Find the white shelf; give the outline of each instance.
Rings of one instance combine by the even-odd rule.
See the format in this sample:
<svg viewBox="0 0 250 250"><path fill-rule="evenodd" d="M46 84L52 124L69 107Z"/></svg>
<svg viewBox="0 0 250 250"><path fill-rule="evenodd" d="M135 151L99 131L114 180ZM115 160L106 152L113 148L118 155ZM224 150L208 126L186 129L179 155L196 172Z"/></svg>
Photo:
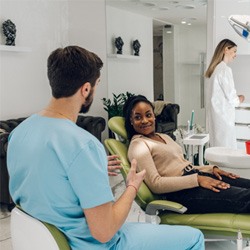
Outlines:
<svg viewBox="0 0 250 250"><path fill-rule="evenodd" d="M32 51L31 48L27 47L14 46L0 45L0 51L4 51L15 52L30 52Z"/></svg>
<svg viewBox="0 0 250 250"><path fill-rule="evenodd" d="M129 55L119 54L108 54L108 58L123 59L129 59L136 60L140 59L140 56Z"/></svg>
<svg viewBox="0 0 250 250"><path fill-rule="evenodd" d="M183 139L183 143L186 145L203 145L209 141L209 134L194 134L190 135Z"/></svg>
<svg viewBox="0 0 250 250"><path fill-rule="evenodd" d="M250 110L250 103L246 103L242 102L244 103L240 103L240 104L237 108L236 106L236 110Z"/></svg>

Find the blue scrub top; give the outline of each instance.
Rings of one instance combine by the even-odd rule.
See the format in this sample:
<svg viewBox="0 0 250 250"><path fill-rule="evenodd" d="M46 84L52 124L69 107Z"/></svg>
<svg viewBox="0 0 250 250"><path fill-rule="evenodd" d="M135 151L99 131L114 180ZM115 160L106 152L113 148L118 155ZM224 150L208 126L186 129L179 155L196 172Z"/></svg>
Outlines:
<svg viewBox="0 0 250 250"><path fill-rule="evenodd" d="M74 123L66 119L50 118L35 114L21 123L11 134L9 140L7 158L7 162L10 179L10 193L15 203L20 205L26 212L39 219L45 221L54 225L64 232L69 239L72 249L108 249L112 247L119 238L119 233L108 243L102 244L95 240L91 235L85 219L84 214L82 209L95 207L114 200L110 186L107 171L107 157L103 146L93 135L79 127Z"/></svg>

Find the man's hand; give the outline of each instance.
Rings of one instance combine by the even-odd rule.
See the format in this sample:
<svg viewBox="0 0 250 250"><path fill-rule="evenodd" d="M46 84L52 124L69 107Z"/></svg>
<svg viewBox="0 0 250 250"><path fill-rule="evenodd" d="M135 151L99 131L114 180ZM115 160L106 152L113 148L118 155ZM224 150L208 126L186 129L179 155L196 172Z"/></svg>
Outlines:
<svg viewBox="0 0 250 250"><path fill-rule="evenodd" d="M136 173L137 162L134 158L131 162L131 167L129 172L127 176L126 182L127 186L131 185L135 187L138 190L145 177L146 171L145 169L140 172Z"/></svg>
<svg viewBox="0 0 250 250"><path fill-rule="evenodd" d="M118 175L116 171L117 170L121 169L123 167L120 164L121 162L118 155L110 155L106 158L108 158L108 175L111 176L116 176Z"/></svg>

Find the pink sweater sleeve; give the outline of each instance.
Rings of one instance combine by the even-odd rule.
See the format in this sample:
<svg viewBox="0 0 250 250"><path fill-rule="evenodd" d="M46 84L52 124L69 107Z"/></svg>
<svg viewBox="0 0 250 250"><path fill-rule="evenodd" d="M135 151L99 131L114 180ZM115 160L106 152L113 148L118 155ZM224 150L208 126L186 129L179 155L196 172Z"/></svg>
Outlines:
<svg viewBox="0 0 250 250"><path fill-rule="evenodd" d="M159 194L173 192L185 189L193 188L198 186L197 174L194 174L186 176L161 176L158 171L157 167L154 162L154 159L152 158L150 150L148 146L144 141L139 139L140 140L135 140L131 142L128 152L128 156L129 160L136 159L138 164L138 172L146 168L146 173L145 182L152 192Z"/></svg>

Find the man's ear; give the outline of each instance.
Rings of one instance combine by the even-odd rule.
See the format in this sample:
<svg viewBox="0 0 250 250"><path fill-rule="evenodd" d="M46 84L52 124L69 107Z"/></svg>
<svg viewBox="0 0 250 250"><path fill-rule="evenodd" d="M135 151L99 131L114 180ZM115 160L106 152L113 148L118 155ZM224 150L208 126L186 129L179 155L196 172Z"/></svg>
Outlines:
<svg viewBox="0 0 250 250"><path fill-rule="evenodd" d="M89 94L91 90L91 84L89 82L85 82L87 83L84 83L80 89L81 90L81 94L82 94L84 98L88 97Z"/></svg>

